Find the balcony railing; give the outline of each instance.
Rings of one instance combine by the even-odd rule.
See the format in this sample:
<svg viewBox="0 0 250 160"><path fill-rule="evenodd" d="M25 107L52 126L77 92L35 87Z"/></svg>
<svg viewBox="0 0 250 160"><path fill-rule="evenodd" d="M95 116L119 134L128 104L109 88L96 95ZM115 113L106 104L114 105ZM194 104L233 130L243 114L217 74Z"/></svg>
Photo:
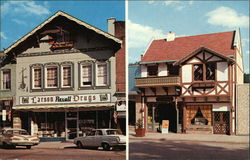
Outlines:
<svg viewBox="0 0 250 160"><path fill-rule="evenodd" d="M136 78L135 81L135 86L138 87L146 87L163 86L171 86L180 85L180 77L178 76L175 76L171 77L146 77Z"/></svg>

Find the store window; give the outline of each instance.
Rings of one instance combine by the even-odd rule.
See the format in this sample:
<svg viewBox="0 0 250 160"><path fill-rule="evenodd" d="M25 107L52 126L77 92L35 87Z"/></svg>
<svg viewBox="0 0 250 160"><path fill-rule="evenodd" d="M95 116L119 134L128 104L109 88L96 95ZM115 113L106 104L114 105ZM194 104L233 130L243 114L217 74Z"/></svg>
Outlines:
<svg viewBox="0 0 250 160"><path fill-rule="evenodd" d="M147 66L147 68L148 76L157 76L158 74L158 66L156 65L152 66Z"/></svg>
<svg viewBox="0 0 250 160"><path fill-rule="evenodd" d="M58 66L47 66L46 69L46 82L45 80L46 84L46 87L49 88L54 88L58 87Z"/></svg>
<svg viewBox="0 0 250 160"><path fill-rule="evenodd" d="M108 74L107 63L105 62L98 62L97 65L97 85L100 86L106 86L108 83Z"/></svg>
<svg viewBox="0 0 250 160"><path fill-rule="evenodd" d="M92 84L92 64L90 63L84 63L86 64L81 64L81 87L91 86Z"/></svg>
<svg viewBox="0 0 250 160"><path fill-rule="evenodd" d="M65 65L63 66L62 67L62 87L71 87L72 85L72 66L70 65Z"/></svg>
<svg viewBox="0 0 250 160"><path fill-rule="evenodd" d="M65 113L63 112L36 112L34 116L36 118L33 120L37 125L37 129L38 129L37 133L39 137L61 137L65 138Z"/></svg>

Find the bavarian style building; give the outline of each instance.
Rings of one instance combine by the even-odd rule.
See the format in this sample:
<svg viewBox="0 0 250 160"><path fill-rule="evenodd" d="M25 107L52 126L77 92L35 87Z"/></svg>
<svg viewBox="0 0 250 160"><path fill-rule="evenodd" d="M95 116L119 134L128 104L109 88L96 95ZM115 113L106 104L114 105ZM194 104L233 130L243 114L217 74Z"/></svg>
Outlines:
<svg viewBox="0 0 250 160"><path fill-rule="evenodd" d="M147 131L161 131L161 126L162 120L169 120L169 131L174 132L197 133L231 134L235 134L236 126L236 110L237 106L236 99L236 84L243 84L243 70L242 53L240 35L239 31L224 32L183 37L175 37L175 33L169 32L166 39L153 40L144 54L141 58L140 64L141 72L141 77L135 79L135 86L140 89L140 93L136 100L136 119L142 118L144 122L144 126Z"/></svg>
<svg viewBox="0 0 250 160"><path fill-rule="evenodd" d="M116 91L116 65L115 54L121 48L122 40L89 24L82 21L63 12L59 11L6 49L3 53L10 59L15 59L16 63L15 66L14 81L16 86L15 90L14 103L12 109L12 119L14 128L23 128L29 131L33 135L37 135L42 138L61 139L72 139L86 133L93 128L112 128L116 127L114 115L115 107L117 100L115 96ZM4 79L10 79L5 68L2 70ZM4 89L9 86L5 84Z"/></svg>

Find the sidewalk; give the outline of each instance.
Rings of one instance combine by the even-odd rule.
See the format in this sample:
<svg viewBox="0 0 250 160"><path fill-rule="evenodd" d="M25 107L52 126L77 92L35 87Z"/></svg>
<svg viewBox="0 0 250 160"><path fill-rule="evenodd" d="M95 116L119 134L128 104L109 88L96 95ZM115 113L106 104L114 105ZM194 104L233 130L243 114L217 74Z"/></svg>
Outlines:
<svg viewBox="0 0 250 160"><path fill-rule="evenodd" d="M133 129L131 128L130 127L129 135L129 139L130 141L137 140L163 140L182 141L194 141L213 142L234 143L248 143L249 145L249 136L234 136L214 134L191 134L173 133L164 134L160 133L146 133L145 137L135 137L135 133Z"/></svg>
<svg viewBox="0 0 250 160"><path fill-rule="evenodd" d="M64 142L59 141L55 142L41 142L36 146L31 147L33 148L51 149L49 148L57 149L71 148L75 148L77 146L72 142Z"/></svg>

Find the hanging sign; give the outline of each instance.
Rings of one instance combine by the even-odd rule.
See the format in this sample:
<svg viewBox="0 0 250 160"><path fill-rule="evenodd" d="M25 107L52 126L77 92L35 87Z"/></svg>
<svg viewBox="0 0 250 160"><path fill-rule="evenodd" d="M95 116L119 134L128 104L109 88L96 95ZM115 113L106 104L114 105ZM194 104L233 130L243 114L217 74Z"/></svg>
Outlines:
<svg viewBox="0 0 250 160"><path fill-rule="evenodd" d="M168 133L169 127L169 120L162 120L162 133Z"/></svg>
<svg viewBox="0 0 250 160"><path fill-rule="evenodd" d="M6 111L7 110L2 110L2 121L6 121L6 115L7 117Z"/></svg>

